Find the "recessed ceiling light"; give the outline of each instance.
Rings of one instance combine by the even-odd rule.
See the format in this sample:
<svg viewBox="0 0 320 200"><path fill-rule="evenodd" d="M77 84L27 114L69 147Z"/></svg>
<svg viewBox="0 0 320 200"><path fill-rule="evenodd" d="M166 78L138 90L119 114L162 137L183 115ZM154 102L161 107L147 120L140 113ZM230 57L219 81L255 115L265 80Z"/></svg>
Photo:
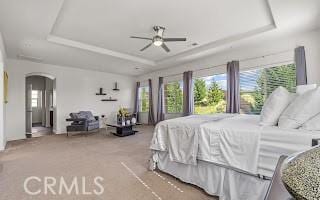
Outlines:
<svg viewBox="0 0 320 200"><path fill-rule="evenodd" d="M139 67L135 67L136 70L139 70L141 68Z"/></svg>
<svg viewBox="0 0 320 200"><path fill-rule="evenodd" d="M197 46L199 44L195 42L196 43L192 43L192 46Z"/></svg>

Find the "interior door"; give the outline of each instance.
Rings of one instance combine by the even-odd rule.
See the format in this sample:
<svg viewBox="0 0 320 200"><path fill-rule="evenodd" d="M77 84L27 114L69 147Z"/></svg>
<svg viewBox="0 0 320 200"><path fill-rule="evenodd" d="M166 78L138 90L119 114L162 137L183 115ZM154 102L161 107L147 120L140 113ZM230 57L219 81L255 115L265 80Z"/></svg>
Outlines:
<svg viewBox="0 0 320 200"><path fill-rule="evenodd" d="M26 132L30 134L31 132L32 134L32 84L27 84L26 89Z"/></svg>

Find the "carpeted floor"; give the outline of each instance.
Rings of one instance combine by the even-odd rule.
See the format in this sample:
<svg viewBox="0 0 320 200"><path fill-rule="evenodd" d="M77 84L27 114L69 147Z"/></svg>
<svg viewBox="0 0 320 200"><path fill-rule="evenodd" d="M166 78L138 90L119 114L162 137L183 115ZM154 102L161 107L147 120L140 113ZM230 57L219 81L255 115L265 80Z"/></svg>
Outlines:
<svg viewBox="0 0 320 200"><path fill-rule="evenodd" d="M140 132L135 135L121 138L108 134L104 131L86 136L78 135L66 138L66 135L51 135L19 141L9 142L5 151L0 153L0 199L7 200L40 199L78 199L131 200L214 200L218 199L208 195L203 190L188 184L183 183L171 176L160 172L152 172L147 170L148 160L150 153L148 148L152 135L153 127L144 126L139 128ZM24 182L30 192L39 192L39 194L31 195L27 194L24 188ZM102 191L98 184L103 185L104 191L101 195L94 194L95 190L98 193ZM52 184L51 191L49 187L45 187L45 183ZM33 176L28 183L24 181L28 178ZM102 177L103 180L99 179L95 181L95 177ZM73 189L68 192L65 187ZM55 177L56 183L53 183Z"/></svg>

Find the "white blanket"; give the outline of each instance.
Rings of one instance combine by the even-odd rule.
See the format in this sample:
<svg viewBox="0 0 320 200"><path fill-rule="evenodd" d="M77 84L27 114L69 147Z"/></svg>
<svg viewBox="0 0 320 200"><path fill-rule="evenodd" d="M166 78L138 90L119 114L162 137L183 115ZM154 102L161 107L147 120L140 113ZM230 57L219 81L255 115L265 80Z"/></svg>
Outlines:
<svg viewBox="0 0 320 200"><path fill-rule="evenodd" d="M215 123L208 123L200 125L201 132L199 139L199 150L198 159L235 168L254 174L257 174L258 170L258 165L260 145L260 140L262 127L257 125L259 123L252 123L252 120L256 118L256 116L244 115L238 115L232 118L225 119Z"/></svg>
<svg viewBox="0 0 320 200"><path fill-rule="evenodd" d="M154 135L151 144L151 149L155 150L164 151L168 151L169 153L170 160L173 161L186 164L191 164L196 165L197 163L198 146L199 142L200 125L211 122L216 121L234 116L235 115L229 114L219 114L215 115L196 115L168 120L161 122L156 126Z"/></svg>

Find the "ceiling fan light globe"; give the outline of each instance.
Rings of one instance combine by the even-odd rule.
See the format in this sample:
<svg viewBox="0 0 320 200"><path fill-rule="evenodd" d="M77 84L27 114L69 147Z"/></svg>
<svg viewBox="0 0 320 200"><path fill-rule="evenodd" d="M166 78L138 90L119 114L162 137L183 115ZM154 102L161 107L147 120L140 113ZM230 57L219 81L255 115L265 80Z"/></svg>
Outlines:
<svg viewBox="0 0 320 200"><path fill-rule="evenodd" d="M161 41L155 41L152 43L156 46L160 46L164 43Z"/></svg>
<svg viewBox="0 0 320 200"><path fill-rule="evenodd" d="M157 36L153 38L153 44L156 46L161 46L163 43L163 39L161 37L157 37Z"/></svg>

